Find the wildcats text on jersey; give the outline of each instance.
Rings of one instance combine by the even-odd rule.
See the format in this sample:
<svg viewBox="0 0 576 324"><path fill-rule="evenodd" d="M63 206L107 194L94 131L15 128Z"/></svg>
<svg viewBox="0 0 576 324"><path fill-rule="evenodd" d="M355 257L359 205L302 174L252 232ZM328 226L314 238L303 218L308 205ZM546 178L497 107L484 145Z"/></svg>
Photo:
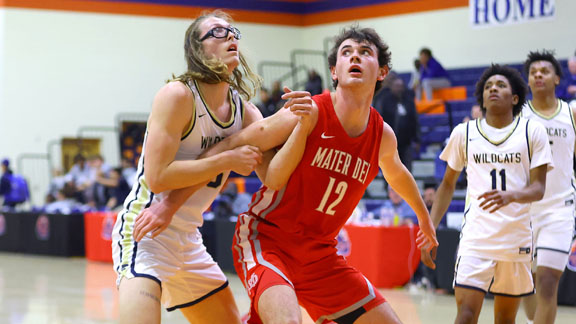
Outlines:
<svg viewBox="0 0 576 324"><path fill-rule="evenodd" d="M547 133L549 137L560 137L564 138L567 137L567 129L563 128L558 128L546 127Z"/></svg>
<svg viewBox="0 0 576 324"><path fill-rule="evenodd" d="M226 138L223 135L222 137L218 136L207 136L209 137L202 136L201 141L201 149L205 149L210 147L215 144L216 144Z"/></svg>
<svg viewBox="0 0 576 324"><path fill-rule="evenodd" d="M475 163L480 164L484 163L488 164L493 163L521 163L521 153L517 152L511 153L477 153L473 154L473 158Z"/></svg>
<svg viewBox="0 0 576 324"><path fill-rule="evenodd" d="M353 159L352 155L346 152L335 149L319 147L311 163L311 166L333 171L344 175L349 176L363 184L366 180L371 164L359 157L356 158L355 165L351 176L349 173L350 167Z"/></svg>

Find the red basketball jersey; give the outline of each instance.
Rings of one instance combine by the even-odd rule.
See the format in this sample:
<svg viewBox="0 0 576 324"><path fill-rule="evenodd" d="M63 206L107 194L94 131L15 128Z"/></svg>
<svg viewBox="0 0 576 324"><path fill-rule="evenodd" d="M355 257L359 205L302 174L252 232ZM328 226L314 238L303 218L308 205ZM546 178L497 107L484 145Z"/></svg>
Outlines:
<svg viewBox="0 0 576 324"><path fill-rule="evenodd" d="M378 173L379 150L382 136L383 120L377 111L371 107L367 128L362 135L352 138L347 134L336 115L330 93L312 97L318 107L318 122L307 139L306 148L301 161L291 176L286 186L278 192L263 186L253 197L248 214L259 219L257 231L259 236L264 235L271 239L288 240L294 243L304 239L309 242L313 240L316 244L335 246L335 238L363 196L368 185Z"/></svg>

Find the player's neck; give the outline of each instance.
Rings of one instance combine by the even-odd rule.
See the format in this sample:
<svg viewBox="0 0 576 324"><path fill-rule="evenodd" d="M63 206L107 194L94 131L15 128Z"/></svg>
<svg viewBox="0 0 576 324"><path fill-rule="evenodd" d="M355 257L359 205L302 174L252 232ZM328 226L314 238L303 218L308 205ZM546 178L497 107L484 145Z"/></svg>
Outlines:
<svg viewBox="0 0 576 324"><path fill-rule="evenodd" d="M512 113L508 114L496 114L487 112L485 118L487 124L492 127L497 128L499 129L504 128L509 125L514 121L514 117Z"/></svg>
<svg viewBox="0 0 576 324"><path fill-rule="evenodd" d="M546 113L551 112L549 113L554 113L557 109L558 104L557 99L554 92L549 94L544 94L534 95L531 101L532 105L537 111Z"/></svg>
<svg viewBox="0 0 576 324"><path fill-rule="evenodd" d="M216 84L211 84L202 82L198 82L198 86L202 96L206 104L211 111L216 112L223 109L223 107L227 107L228 96L229 88L230 88L229 84L225 82L221 82Z"/></svg>
<svg viewBox="0 0 576 324"><path fill-rule="evenodd" d="M355 137L359 136L363 133L367 126L370 113L370 108L373 92L369 95L363 91L356 91L360 89L348 89L339 87L336 92L332 93L332 98L335 111L341 124L350 137Z"/></svg>

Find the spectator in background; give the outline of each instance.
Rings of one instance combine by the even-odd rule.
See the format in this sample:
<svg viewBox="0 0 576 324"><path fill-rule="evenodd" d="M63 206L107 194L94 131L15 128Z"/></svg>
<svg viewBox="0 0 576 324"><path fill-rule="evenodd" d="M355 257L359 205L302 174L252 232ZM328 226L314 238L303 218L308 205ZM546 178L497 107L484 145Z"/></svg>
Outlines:
<svg viewBox="0 0 576 324"><path fill-rule="evenodd" d="M13 173L13 172L10 167L10 163L8 159L4 159L1 164L2 170L2 175L0 179L0 196L4 196L5 197L10 192L11 188L11 177Z"/></svg>
<svg viewBox="0 0 576 324"><path fill-rule="evenodd" d="M251 195L244 192L239 194L236 182L228 181L224 189L221 193L218 199L218 203L214 209L214 213L216 217L220 218L227 219L231 217L235 217L248 209L248 206L251 200Z"/></svg>
<svg viewBox="0 0 576 324"><path fill-rule="evenodd" d="M436 192L436 188L435 184L425 184L424 188L423 197L424 202L429 212L431 211L432 207L435 197Z"/></svg>
<svg viewBox="0 0 576 324"><path fill-rule="evenodd" d="M463 118L462 122L465 123L471 120L480 118L483 116L481 108L478 104L476 104L471 107L471 109L470 116L467 116Z"/></svg>
<svg viewBox="0 0 576 324"><path fill-rule="evenodd" d="M26 181L22 176L14 174L10 166L10 162L8 159L4 159L1 164L2 168L2 176L0 179L0 196L3 196L4 199L3 204L4 207L11 209L22 203L23 203L29 199L29 194L28 185Z"/></svg>
<svg viewBox="0 0 576 324"><path fill-rule="evenodd" d="M418 117L414 101L414 95L412 91L406 88L402 79L393 74L389 82L390 86L389 90L383 90L376 95L373 101L373 106L381 115L386 123L391 126L397 138L397 146L399 155L402 162L410 172L412 169L412 162L414 157L414 153L419 151L420 139L420 129Z"/></svg>
<svg viewBox="0 0 576 324"><path fill-rule="evenodd" d="M130 192L132 187L128 183L126 178L122 174L122 168L114 168L110 171L110 175L108 178L100 177L96 180L98 183L106 187L106 195L108 199L106 203L106 210L114 210L122 206L123 203L127 196Z"/></svg>
<svg viewBox="0 0 576 324"><path fill-rule="evenodd" d="M388 186L388 200L384 201L381 208L375 212L375 217L380 219L382 225L388 226L409 225L418 223L416 215L407 202L397 193L394 190L391 186Z"/></svg>
<svg viewBox="0 0 576 324"><path fill-rule="evenodd" d="M305 91L307 91L313 96L319 94L321 94L323 90L322 79L317 73L315 70L311 69L308 73L308 79L305 86Z"/></svg>
<svg viewBox="0 0 576 324"><path fill-rule="evenodd" d="M71 183L65 183L63 187L58 189L54 196L50 195L48 196L54 200L47 203L44 207L44 212L54 214L70 214L74 212L85 208L75 200L75 186Z"/></svg>
<svg viewBox="0 0 576 324"><path fill-rule="evenodd" d="M422 90L425 94L426 100L433 100L432 94L434 89L450 87L451 83L447 72L437 60L433 56L431 50L428 48L421 49L419 58L420 62L420 83L416 88L416 96L417 100L422 100Z"/></svg>
<svg viewBox="0 0 576 324"><path fill-rule="evenodd" d="M272 115L277 111L277 108L276 104L266 88L262 87L260 90L260 102L257 106L264 118L265 118Z"/></svg>
<svg viewBox="0 0 576 324"><path fill-rule="evenodd" d="M73 160L74 163L65 177L67 183L71 183L75 187L75 192L76 200L82 203L86 202L84 191L90 186L91 182L90 180L91 176L90 169L87 162L85 157L80 153L76 154Z"/></svg>
<svg viewBox="0 0 576 324"><path fill-rule="evenodd" d="M84 192L87 204L98 209L103 209L106 205L109 199L108 188L118 186L118 174L113 178L111 173L111 169L109 165L105 163L103 157L97 154L90 157L88 162L90 171L90 176L87 187Z"/></svg>
<svg viewBox="0 0 576 324"><path fill-rule="evenodd" d="M54 168L52 171L52 179L50 180L50 184L49 188L48 193L52 198L54 200L57 196L59 191L64 188L65 184L66 184L67 180L61 168Z"/></svg>
<svg viewBox="0 0 576 324"><path fill-rule="evenodd" d="M411 90L416 91L420 83L420 70L421 64L419 59L415 59L413 63L414 63L414 69L411 74L408 86Z"/></svg>
<svg viewBox="0 0 576 324"><path fill-rule="evenodd" d="M566 77L564 82L564 86L558 93L558 97L566 101L576 100L576 56L573 56L568 59L568 69L569 73Z"/></svg>
<svg viewBox="0 0 576 324"><path fill-rule="evenodd" d="M272 87L270 92L270 96L272 101L276 107L277 108L281 107L282 106L284 102L281 97L284 93L281 84L279 80L277 80L273 82Z"/></svg>
<svg viewBox="0 0 576 324"><path fill-rule="evenodd" d="M131 188L136 181L137 179L137 171L131 159L126 158L122 158L122 163L121 161L122 166L121 173L122 176Z"/></svg>

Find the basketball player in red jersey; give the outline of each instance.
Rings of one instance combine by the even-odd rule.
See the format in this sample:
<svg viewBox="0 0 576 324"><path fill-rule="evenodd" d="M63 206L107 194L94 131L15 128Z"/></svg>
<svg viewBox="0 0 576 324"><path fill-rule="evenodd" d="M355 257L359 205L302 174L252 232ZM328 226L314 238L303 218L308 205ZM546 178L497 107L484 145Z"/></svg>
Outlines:
<svg viewBox="0 0 576 324"><path fill-rule="evenodd" d="M232 147L248 142L264 151L284 143L270 163L261 188L254 196L249 211L239 216L233 247L235 267L248 292L252 302L248 323L301 323L300 304L305 308L316 323L401 323L390 306L371 283L359 272L347 264L344 258L336 254L336 236L362 197L368 184L375 178L379 165L387 181L410 205L418 216L420 228L417 241L419 246L437 247L434 228L413 177L400 161L396 148L396 139L392 130L370 105L374 94L387 74L390 57L387 47L373 29L352 27L339 34L328 58L336 92L315 96L311 105L301 98L288 102L295 115L286 110L252 125L215 146L214 150Z"/></svg>

